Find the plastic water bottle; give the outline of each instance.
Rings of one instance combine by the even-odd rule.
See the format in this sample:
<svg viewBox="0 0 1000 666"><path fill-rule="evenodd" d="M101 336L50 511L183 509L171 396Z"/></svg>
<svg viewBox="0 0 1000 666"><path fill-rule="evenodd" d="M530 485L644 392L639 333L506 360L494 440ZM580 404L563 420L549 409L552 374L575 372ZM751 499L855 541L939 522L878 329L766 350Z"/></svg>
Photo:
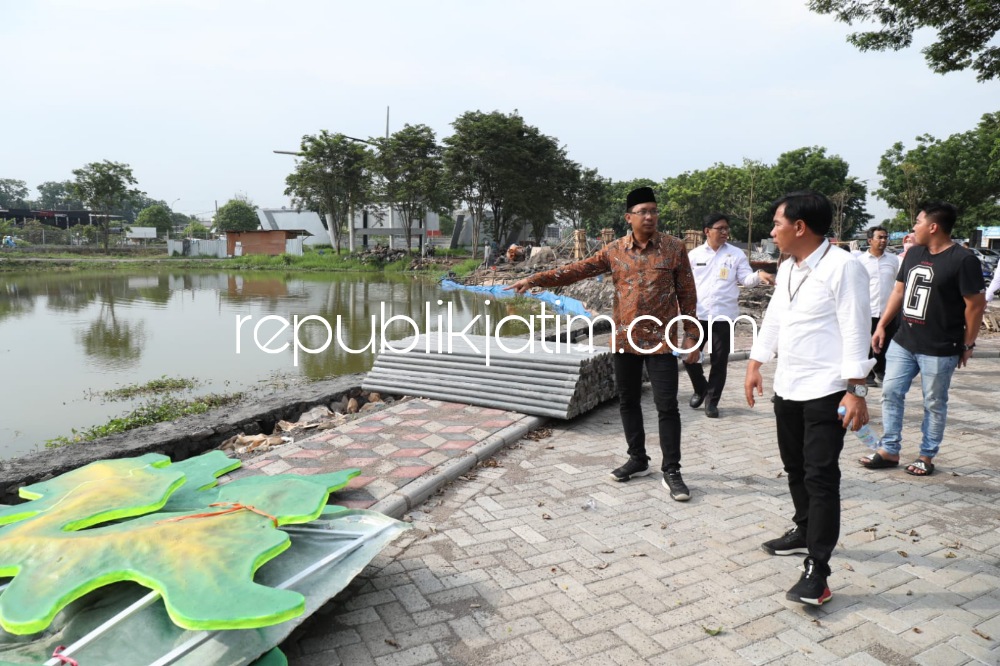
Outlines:
<svg viewBox="0 0 1000 666"><path fill-rule="evenodd" d="M859 441L872 450L877 450L879 446L879 439L871 429L868 424L864 424L858 431L852 431ZM838 415L842 417L846 414L846 409L843 405L838 408Z"/></svg>

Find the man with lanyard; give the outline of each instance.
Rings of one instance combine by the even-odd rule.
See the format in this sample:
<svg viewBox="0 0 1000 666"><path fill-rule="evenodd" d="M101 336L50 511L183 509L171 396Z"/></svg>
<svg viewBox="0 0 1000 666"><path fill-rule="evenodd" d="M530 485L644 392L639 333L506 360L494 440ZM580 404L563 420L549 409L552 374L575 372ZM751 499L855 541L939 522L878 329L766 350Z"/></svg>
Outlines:
<svg viewBox="0 0 1000 666"><path fill-rule="evenodd" d="M732 334L735 321L740 315L738 300L738 284L748 287L758 286L761 282L772 284L771 275L761 271L753 272L745 254L727 242L730 234L729 218L720 213L712 213L705 217L703 228L706 239L704 244L692 249L688 254L695 280L698 294L697 315L704 336L701 349L710 344L710 373L707 382L701 363L689 363L684 366L695 390L688 404L696 410L704 401L706 417L713 418L719 417L718 404L726 381L729 355L732 351Z"/></svg>
<svg viewBox="0 0 1000 666"><path fill-rule="evenodd" d="M865 252L859 251L852 253L865 267L869 276L869 296L871 315L871 335L875 331L893 288L900 265L898 258L885 252L888 241L888 232L881 226L868 228L867 233L870 248ZM881 385L885 372L885 349L896 330L896 320L894 319L886 325L886 344L878 354L871 349L870 355L876 359L875 366L866 379L867 386Z"/></svg>
<svg viewBox="0 0 1000 666"><path fill-rule="evenodd" d="M771 555L807 554L800 579L785 595L789 600L818 606L832 598L827 579L831 572L829 562L840 533L840 457L847 425L856 430L868 422L865 378L875 361L868 358L869 328L868 277L862 265L846 251L833 247L825 237L832 223L832 206L824 195L812 192L794 192L774 202L772 237L781 251L791 256L778 269L774 294L767 308L761 330L751 349L744 388L748 405L755 406L754 392L764 394L760 366L778 354L774 380L777 442L793 502L795 528L761 546ZM846 414L837 416L841 406Z"/></svg>
<svg viewBox="0 0 1000 666"><path fill-rule="evenodd" d="M672 324L682 315L686 342L676 346L685 350L697 343L701 335L695 318L697 293L684 244L679 239L657 232L658 210L653 189L644 186L627 194L625 218L631 228L631 233L607 245L589 258L522 279L506 287L520 294L533 287L563 286L610 271L615 289L613 311L615 330L612 339L615 376L620 398L620 412L628 449L628 460L610 474L615 481L621 482L650 473L649 458L646 454L643 415L640 404L643 366L648 373L658 416L658 429L662 457L662 483L675 501L687 501L691 494L680 473L680 445L681 425L677 399L678 385L677 359L672 355ZM700 355L695 347L684 360L688 363L698 363Z"/></svg>
<svg viewBox="0 0 1000 666"><path fill-rule="evenodd" d="M955 244L950 236L958 215L955 207L945 202L931 202L922 208L914 224L914 246L907 252L885 310L872 338L872 347L877 351L886 349L886 373L882 390L883 435L878 451L858 461L869 469L895 467L899 464L905 396L915 376L921 374L924 413L919 457L905 469L913 476L929 476L936 469L933 461L943 439L947 414L948 389L956 367L964 367L972 355L986 305L981 264L972 252ZM887 327L902 310L896 337L888 343Z"/></svg>

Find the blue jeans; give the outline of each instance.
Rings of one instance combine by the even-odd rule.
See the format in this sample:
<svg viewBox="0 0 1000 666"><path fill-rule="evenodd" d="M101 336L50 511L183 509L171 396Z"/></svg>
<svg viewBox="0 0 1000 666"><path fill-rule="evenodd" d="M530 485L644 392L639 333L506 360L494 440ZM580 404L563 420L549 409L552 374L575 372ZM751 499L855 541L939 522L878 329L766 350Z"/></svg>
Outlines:
<svg viewBox="0 0 1000 666"><path fill-rule="evenodd" d="M952 377L961 356L935 356L912 353L893 341L886 352L886 369L882 389L883 436L880 445L888 454L899 455L901 447L901 433L903 422L905 397L916 375L921 374L924 413L921 429L920 455L932 458L937 455L944 433L947 413L948 391Z"/></svg>

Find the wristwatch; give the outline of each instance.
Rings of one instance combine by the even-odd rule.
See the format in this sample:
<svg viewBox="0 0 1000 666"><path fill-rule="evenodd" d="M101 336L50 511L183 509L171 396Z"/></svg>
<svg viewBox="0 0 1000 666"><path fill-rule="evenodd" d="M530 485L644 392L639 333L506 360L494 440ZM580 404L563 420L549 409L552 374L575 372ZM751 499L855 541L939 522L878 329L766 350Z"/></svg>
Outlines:
<svg viewBox="0 0 1000 666"><path fill-rule="evenodd" d="M963 344L962 347L963 351L969 351L973 350L976 346L974 342L971 344Z"/></svg>
<svg viewBox="0 0 1000 666"><path fill-rule="evenodd" d="M847 392L852 394L860 398L865 398L868 393L868 387L864 384L852 384L848 383Z"/></svg>

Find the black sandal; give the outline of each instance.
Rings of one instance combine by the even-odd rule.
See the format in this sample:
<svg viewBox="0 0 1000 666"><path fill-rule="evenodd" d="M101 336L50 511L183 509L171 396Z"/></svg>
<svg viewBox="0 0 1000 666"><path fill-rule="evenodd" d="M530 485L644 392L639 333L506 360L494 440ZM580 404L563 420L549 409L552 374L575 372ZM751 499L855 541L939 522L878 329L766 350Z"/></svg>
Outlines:
<svg viewBox="0 0 1000 666"><path fill-rule="evenodd" d="M868 469L882 469L898 467L900 461L896 460L894 461L883 458L877 451L859 461L862 466Z"/></svg>
<svg viewBox="0 0 1000 666"><path fill-rule="evenodd" d="M933 463L919 459L908 465L905 471L910 475L922 477L933 474L935 467Z"/></svg>

